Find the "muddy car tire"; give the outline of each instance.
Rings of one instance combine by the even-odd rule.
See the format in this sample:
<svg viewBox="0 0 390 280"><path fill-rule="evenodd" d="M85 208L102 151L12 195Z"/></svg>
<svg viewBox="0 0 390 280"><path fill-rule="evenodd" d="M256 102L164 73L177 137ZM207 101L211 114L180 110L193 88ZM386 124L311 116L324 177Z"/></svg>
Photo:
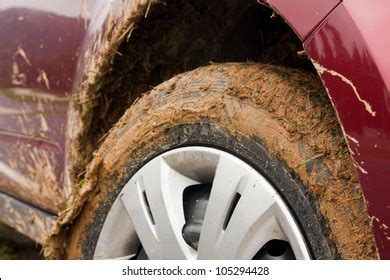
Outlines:
<svg viewBox="0 0 390 280"><path fill-rule="evenodd" d="M206 147L229 153L249 165L269 182L288 208L305 241L311 259L369 259L377 256L361 191L350 156L332 107L318 77L313 73L266 65L245 63L213 65L178 75L145 94L130 107L102 144L88 168L85 180L93 189L86 204L72 226L67 243L67 257L71 259L93 259L98 241L113 205L126 185L137 172L155 158L167 152L184 147ZM113 245L121 242L112 235ZM111 256L117 258L125 256Z"/></svg>

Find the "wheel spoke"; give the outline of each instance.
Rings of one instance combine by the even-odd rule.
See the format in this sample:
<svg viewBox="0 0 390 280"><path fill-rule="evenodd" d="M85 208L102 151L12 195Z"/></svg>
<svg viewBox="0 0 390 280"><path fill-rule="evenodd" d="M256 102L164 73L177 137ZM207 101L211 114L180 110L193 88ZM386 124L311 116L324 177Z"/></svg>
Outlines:
<svg viewBox="0 0 390 280"><path fill-rule="evenodd" d="M185 221L183 212L182 197L183 191L186 186L198 183L185 177L170 168L162 158L160 158L149 163L128 182L134 186L129 187L125 186L125 190L121 195L122 201L133 223L138 236L146 253L150 259L185 259L192 258L194 254L192 249L186 244L182 237L181 231Z"/></svg>
<svg viewBox="0 0 390 280"><path fill-rule="evenodd" d="M94 255L94 259L129 259L135 256L139 250L140 246L140 242L135 231L134 226L129 217L125 208L120 200L116 200L108 214L98 240Z"/></svg>
<svg viewBox="0 0 390 280"><path fill-rule="evenodd" d="M215 245L223 231L225 220L231 208L235 195L238 193L239 189L244 187L247 183L248 179L245 175L246 174L245 169L231 163L232 162L224 157L220 157L217 167L206 212L204 219L199 243L198 256L199 259L208 259L215 255Z"/></svg>
<svg viewBox="0 0 390 280"><path fill-rule="evenodd" d="M286 237L278 223L276 213L277 204L271 199L269 195L265 195L264 182L258 181L251 185L247 186L233 213L228 226L221 236L217 246L217 252L225 258L234 259L252 259L261 248L269 241L275 239L286 240Z"/></svg>
<svg viewBox="0 0 390 280"><path fill-rule="evenodd" d="M252 258L261 247L268 241L272 239L286 239L277 222L274 209L276 206L272 198L272 194L267 193L268 188L264 187L265 181L255 181L250 177L246 176L245 170L232 166L231 162L227 159L221 158L217 170L208 206L206 213L199 246L199 253L198 257L201 259L233 259Z"/></svg>
<svg viewBox="0 0 390 280"><path fill-rule="evenodd" d="M270 240L283 240L289 243L290 258L303 259L311 259L300 230L293 216L275 189L261 174L237 157L217 149L202 147L186 147L172 150L155 158L143 166L126 184L108 213L98 240L94 255L95 259L184 259L253 259L257 253L259 258L276 254L274 244L285 244L278 241L270 243L264 247Z"/></svg>
<svg viewBox="0 0 390 280"><path fill-rule="evenodd" d="M130 260L137 256L137 254L131 254L133 255L129 255L117 258L111 259L114 260Z"/></svg>

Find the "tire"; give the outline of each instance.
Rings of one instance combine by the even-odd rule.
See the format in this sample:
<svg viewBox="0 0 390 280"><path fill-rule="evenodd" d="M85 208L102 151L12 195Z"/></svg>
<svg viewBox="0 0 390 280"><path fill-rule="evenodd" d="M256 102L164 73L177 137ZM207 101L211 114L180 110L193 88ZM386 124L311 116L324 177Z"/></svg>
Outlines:
<svg viewBox="0 0 390 280"><path fill-rule="evenodd" d="M347 148L332 107L318 77L311 73L274 66L247 63L213 65L178 75L145 94L131 106L110 133L95 155L86 175L86 181L96 186L72 227L68 237L67 254L68 259L92 259L100 233L111 207L126 184L138 170L152 159L165 152L182 147L195 146L211 147L230 153L250 165L267 179L281 197L291 212L305 240L312 259L364 259L377 258L365 204Z"/></svg>

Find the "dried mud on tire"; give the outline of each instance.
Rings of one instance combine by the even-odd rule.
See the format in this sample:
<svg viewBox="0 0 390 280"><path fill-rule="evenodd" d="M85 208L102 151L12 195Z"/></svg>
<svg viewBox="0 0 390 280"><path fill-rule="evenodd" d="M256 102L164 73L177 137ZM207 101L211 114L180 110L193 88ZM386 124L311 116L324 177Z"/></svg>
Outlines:
<svg viewBox="0 0 390 280"><path fill-rule="evenodd" d="M81 212L74 224L68 239L67 252L69 258L82 258L84 240L100 209L107 206L107 201L112 198L114 189L128 179L129 163L141 162L148 150L160 149L169 136L166 132L173 127L192 123L203 122L213 123L235 138L259 139L271 154L283 161L302 182L306 187L306 191L314 200L313 205L320 216L324 218L327 235L330 242L334 242L337 252L335 256L344 259L376 259L377 255L365 204L354 168L349 153L332 107L319 79L314 74L275 66L246 63L231 63L204 67L176 76L147 93L127 110L125 114L111 131L88 167L84 183L76 195L72 208L68 209L61 218L59 226L70 222Z"/></svg>

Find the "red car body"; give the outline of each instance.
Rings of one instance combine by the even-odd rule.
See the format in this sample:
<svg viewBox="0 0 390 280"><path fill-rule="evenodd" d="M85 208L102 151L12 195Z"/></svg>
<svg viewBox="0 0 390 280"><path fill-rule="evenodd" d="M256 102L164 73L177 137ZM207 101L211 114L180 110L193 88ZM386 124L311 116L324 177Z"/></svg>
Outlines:
<svg viewBox="0 0 390 280"><path fill-rule="evenodd" d="M111 4L104 0L73 1L3 0L0 4L0 203L6 201L5 197L14 197L55 216L61 209L61 204L69 197L71 190L67 177L65 132L72 115L67 116L71 96L75 94L83 81L82 77L88 70L86 61L100 51L94 45L101 37L109 17L119 20L123 15L123 4ZM390 171L390 53L387 48L390 44L390 36L385 32L390 26L390 2L383 0L294 0L265 0L281 16L297 34L323 81L336 111L348 143L366 200L380 258L390 260L390 180L386 178ZM18 229L38 240L42 237L28 230ZM135 5L138 0L127 0L125 5ZM0 213L1 217L7 210L3 209Z"/></svg>

